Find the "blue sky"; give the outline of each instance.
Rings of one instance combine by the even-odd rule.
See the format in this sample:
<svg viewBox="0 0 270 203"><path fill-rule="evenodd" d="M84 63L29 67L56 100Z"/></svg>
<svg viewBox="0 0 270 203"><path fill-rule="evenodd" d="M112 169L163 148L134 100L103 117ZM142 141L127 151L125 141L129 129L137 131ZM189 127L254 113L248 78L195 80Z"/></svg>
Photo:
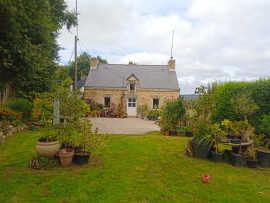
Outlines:
<svg viewBox="0 0 270 203"><path fill-rule="evenodd" d="M100 55L110 63L127 63L131 60L139 64L167 64L170 56L172 31L175 30L174 39L173 56L176 61L176 69L180 88L182 94L194 93L195 88L210 81L218 80L223 81L234 80L238 81L243 80L249 81L261 78L269 77L270 57L270 15L270 0L264 0L180 0L146 0L78 0L79 22L79 40L78 53L85 51L93 56ZM76 28L70 33L63 29L57 42L65 49L60 52L61 63L67 64L71 57L74 47L74 37L76 33ZM75 0L67 0L68 5L71 11L75 8Z"/></svg>

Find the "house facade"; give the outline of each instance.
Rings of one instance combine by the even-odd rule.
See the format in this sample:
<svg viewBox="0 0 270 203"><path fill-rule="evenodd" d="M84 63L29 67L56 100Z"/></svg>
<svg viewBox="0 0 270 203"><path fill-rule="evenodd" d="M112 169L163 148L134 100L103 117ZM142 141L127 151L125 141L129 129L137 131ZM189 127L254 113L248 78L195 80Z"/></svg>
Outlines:
<svg viewBox="0 0 270 203"><path fill-rule="evenodd" d="M96 102L104 105L104 107L109 107L113 104L122 106L124 110L128 113L128 116L137 116L137 107L147 104L151 109L161 108L165 101L179 98L180 90L175 70L175 61L172 57L169 61L167 65L133 65L111 64L99 64L98 59L96 58L91 58L90 65L91 63L89 74L86 82L84 86L85 96L86 99L92 99Z"/></svg>

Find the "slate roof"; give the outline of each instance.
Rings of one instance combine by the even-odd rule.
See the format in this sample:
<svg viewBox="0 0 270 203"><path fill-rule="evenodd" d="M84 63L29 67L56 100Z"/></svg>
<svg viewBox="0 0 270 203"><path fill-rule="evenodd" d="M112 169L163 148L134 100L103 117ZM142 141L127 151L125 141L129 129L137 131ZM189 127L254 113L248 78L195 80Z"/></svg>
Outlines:
<svg viewBox="0 0 270 203"><path fill-rule="evenodd" d="M126 88L126 79L130 77L133 73L139 81L139 88L146 89L161 89L176 90L180 90L178 83L177 77L175 71L169 71L168 65L132 65L110 64L98 64L97 69L90 69L87 80L84 87L99 88L123 88L123 78L124 80L124 84Z"/></svg>
<svg viewBox="0 0 270 203"><path fill-rule="evenodd" d="M84 87L87 80L87 78L83 78L85 79L78 80L77 83L77 88L79 88ZM74 86L74 83L70 84Z"/></svg>

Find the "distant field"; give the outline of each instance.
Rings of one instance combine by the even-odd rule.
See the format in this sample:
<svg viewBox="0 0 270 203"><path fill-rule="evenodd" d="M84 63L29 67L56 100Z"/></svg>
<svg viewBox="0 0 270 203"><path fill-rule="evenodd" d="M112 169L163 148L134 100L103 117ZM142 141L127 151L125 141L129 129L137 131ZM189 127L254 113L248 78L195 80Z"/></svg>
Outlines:
<svg viewBox="0 0 270 203"><path fill-rule="evenodd" d="M190 94L188 95L180 95L184 97L184 101L186 102L194 100L197 100L199 96L200 95Z"/></svg>

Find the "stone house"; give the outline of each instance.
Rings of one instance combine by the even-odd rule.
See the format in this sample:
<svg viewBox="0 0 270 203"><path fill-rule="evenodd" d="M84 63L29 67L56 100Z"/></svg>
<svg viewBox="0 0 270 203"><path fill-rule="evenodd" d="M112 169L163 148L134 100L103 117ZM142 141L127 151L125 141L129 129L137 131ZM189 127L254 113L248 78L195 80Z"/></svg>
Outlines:
<svg viewBox="0 0 270 203"><path fill-rule="evenodd" d="M171 57L167 65L134 65L112 64L99 64L98 58L92 58L90 62L90 69L88 77L84 86L85 96L86 99L92 99L96 102L104 105L104 107L111 107L112 103L122 106L124 110L128 113L128 116L137 116L137 107L146 104L151 108L149 109L159 108L163 105L165 101L179 98L180 90L175 70L175 60Z"/></svg>

